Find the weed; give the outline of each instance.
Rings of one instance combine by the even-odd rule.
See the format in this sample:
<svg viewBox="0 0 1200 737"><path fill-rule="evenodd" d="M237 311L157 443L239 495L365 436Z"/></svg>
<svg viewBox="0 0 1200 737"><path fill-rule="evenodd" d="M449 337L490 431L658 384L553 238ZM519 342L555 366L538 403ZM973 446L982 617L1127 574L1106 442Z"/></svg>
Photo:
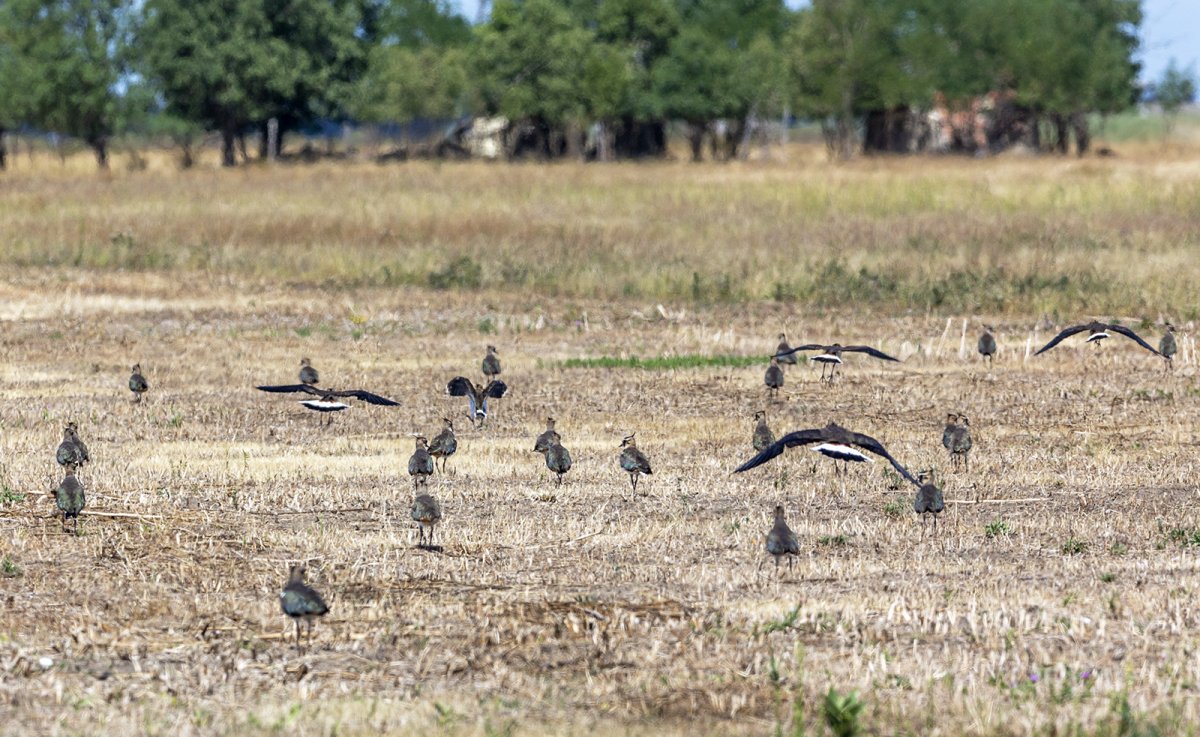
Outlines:
<svg viewBox="0 0 1200 737"><path fill-rule="evenodd" d="M1061 547L1061 552L1065 555L1073 555L1083 553L1087 547L1087 543L1077 539L1072 536L1065 541Z"/></svg>
<svg viewBox="0 0 1200 737"><path fill-rule="evenodd" d="M0 504L5 504L5 505L23 502L25 495L10 488L6 485L0 487Z"/></svg>
<svg viewBox="0 0 1200 737"><path fill-rule="evenodd" d="M845 547L848 543L848 537L842 534L819 537L817 541L819 545L829 547Z"/></svg>
<svg viewBox="0 0 1200 737"><path fill-rule="evenodd" d="M823 704L823 714L826 725L834 737L856 737L861 731L860 716L865 704L860 698L857 691L852 691L847 694L841 694L831 686L824 699Z"/></svg>
<svg viewBox="0 0 1200 737"><path fill-rule="evenodd" d="M885 504L883 508L884 514L890 517L897 518L904 516L909 511L910 507L904 500L898 499L893 499Z"/></svg>
<svg viewBox="0 0 1200 737"><path fill-rule="evenodd" d="M23 574L23 570L10 558L6 556L0 562L0 577L7 578L20 578Z"/></svg>
<svg viewBox="0 0 1200 737"><path fill-rule="evenodd" d="M1012 528L1007 521L1001 520L996 520L985 525L984 532L985 536L990 539L1002 536L1007 536L1013 533Z"/></svg>
<svg viewBox="0 0 1200 737"><path fill-rule="evenodd" d="M482 266L469 256L462 256L448 263L442 270L431 272L428 276L429 287L442 290L453 289L479 289L482 285Z"/></svg>

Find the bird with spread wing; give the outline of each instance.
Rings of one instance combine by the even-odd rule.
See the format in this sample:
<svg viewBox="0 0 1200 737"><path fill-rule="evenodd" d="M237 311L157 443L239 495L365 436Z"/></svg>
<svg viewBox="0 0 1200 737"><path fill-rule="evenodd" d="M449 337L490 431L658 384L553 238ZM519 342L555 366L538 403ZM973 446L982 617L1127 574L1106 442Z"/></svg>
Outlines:
<svg viewBox="0 0 1200 737"><path fill-rule="evenodd" d="M821 352L808 360L822 364L822 379L826 378L825 368L829 368L828 380L833 381L834 373L839 365L843 364L842 353L849 352L860 352L881 360L899 362L898 359L870 346L862 345L855 345L845 346L835 343L830 345L808 344L797 346L785 351L777 353L773 358L782 359L800 351L817 351Z"/></svg>
<svg viewBox="0 0 1200 737"><path fill-rule="evenodd" d="M1089 335L1085 342L1092 343L1097 343L1110 337L1110 333L1117 333L1129 338L1145 349L1156 355L1162 355L1157 350L1140 337L1131 329L1120 325L1094 321L1087 323L1067 327L1033 355L1039 355L1050 350L1067 338L1088 330Z"/></svg>

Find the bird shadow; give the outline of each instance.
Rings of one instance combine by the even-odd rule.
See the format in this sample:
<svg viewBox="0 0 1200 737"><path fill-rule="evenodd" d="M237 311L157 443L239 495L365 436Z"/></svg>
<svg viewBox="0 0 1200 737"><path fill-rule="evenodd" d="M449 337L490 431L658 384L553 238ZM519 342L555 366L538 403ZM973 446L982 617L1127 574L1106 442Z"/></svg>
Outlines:
<svg viewBox="0 0 1200 737"><path fill-rule="evenodd" d="M419 544L414 547L418 550L434 553L444 553L445 551L444 547L440 545L423 544Z"/></svg>

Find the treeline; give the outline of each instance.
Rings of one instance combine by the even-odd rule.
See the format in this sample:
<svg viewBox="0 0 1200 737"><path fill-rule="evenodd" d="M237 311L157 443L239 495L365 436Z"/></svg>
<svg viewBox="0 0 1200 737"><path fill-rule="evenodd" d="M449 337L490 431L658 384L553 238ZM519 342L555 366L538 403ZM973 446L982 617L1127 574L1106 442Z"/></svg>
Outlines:
<svg viewBox="0 0 1200 737"><path fill-rule="evenodd" d="M930 133L929 110L952 136L943 146L970 151L1019 134L1036 146L1065 150L1072 131L1081 152L1087 145L1085 113L1118 111L1137 101L1135 49L1141 16L1140 0L821 0L793 12L780 0L496 0L486 21L473 25L441 0L0 0L0 130L27 127L82 139L105 167L112 137L132 133L171 137L190 161L192 145L205 132L219 132L226 166L250 155L246 141L263 156L288 132L317 120L382 123L424 118L505 117L504 151L507 155L619 157L653 156L664 153L668 123L683 127L693 158L742 156L761 122L799 117L819 121L832 153L846 157L858 149L905 150ZM989 130L958 134L945 118L975 120L984 109ZM281 135L267 135L270 120Z"/></svg>

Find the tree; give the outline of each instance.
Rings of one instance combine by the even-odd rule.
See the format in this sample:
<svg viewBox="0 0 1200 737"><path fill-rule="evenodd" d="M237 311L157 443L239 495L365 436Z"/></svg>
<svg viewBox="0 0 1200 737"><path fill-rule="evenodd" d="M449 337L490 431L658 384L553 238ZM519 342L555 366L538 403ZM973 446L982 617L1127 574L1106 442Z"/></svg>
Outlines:
<svg viewBox="0 0 1200 737"><path fill-rule="evenodd" d="M1151 88L1149 98L1158 103L1164 119L1164 139L1169 138L1180 110L1184 105L1196 102L1197 92L1196 74L1192 67L1182 69L1177 66L1176 60L1172 58L1160 78Z"/></svg>
<svg viewBox="0 0 1200 737"><path fill-rule="evenodd" d="M108 144L116 129L119 100L116 90L122 75L130 9L120 0L8 0L0 6L0 23L7 45L7 64L17 70L8 83L9 102L26 117L28 122L41 128L81 139L92 149L101 168L108 168Z"/></svg>
<svg viewBox="0 0 1200 737"><path fill-rule="evenodd" d="M347 0L146 0L142 24L137 35L144 72L161 89L170 115L222 132L223 162L227 167L236 164L235 145L244 127L254 124L265 130L266 121L273 117L279 120L281 134L299 123L321 116L338 117L353 94L353 83L366 65L365 42L358 36L363 7Z"/></svg>
<svg viewBox="0 0 1200 737"><path fill-rule="evenodd" d="M737 97L733 83L736 66L736 59L731 49L717 38L698 26L691 25L683 28L672 41L667 54L654 66L654 81L668 117L684 121L688 128L687 132L692 160L698 163L702 158L703 139L712 121L734 114L737 109Z"/></svg>

